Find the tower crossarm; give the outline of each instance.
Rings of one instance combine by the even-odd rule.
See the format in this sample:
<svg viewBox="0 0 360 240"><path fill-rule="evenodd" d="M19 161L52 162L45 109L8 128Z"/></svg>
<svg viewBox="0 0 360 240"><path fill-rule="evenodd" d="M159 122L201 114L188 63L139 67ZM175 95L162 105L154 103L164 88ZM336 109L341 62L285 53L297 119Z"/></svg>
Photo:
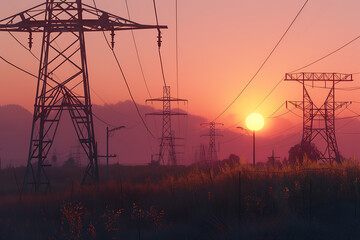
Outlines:
<svg viewBox="0 0 360 240"><path fill-rule="evenodd" d="M144 115L149 116L161 116L165 115L178 116L185 116L189 115L186 113L176 112L172 112L164 114L164 112L156 112L152 113L148 113Z"/></svg>
<svg viewBox="0 0 360 240"><path fill-rule="evenodd" d="M349 81L353 81L352 74L336 73L324 73L303 72L299 73L287 73L286 72L284 81L297 81L301 82L308 81L313 81L324 82L328 81L332 82Z"/></svg>
<svg viewBox="0 0 360 240"><path fill-rule="evenodd" d="M303 110L303 101L286 101L286 107L287 109L289 104L294 106L296 108Z"/></svg>
<svg viewBox="0 0 360 240"><path fill-rule="evenodd" d="M224 124L222 123L218 123L212 122L210 123L201 123L200 126L206 126L204 125L208 126L211 125L216 126L214 125L224 126Z"/></svg>
<svg viewBox="0 0 360 240"><path fill-rule="evenodd" d="M78 1L58 1L53 2L51 9L54 15L59 17L50 21L46 20L47 4L49 3L44 3L4 19L0 20L0 31L19 32L42 32L45 30L53 32L72 32L80 29L85 32L90 31L113 31L124 30L147 29L166 29L168 26L160 25L144 25L115 15L98 9L82 3L80 9L78 6ZM80 20L78 15L81 14L82 18Z"/></svg>
<svg viewBox="0 0 360 240"><path fill-rule="evenodd" d="M335 102L335 104L334 109L336 110L341 108L345 106L346 108L353 103L350 101L340 101Z"/></svg>
<svg viewBox="0 0 360 240"><path fill-rule="evenodd" d="M168 98L160 97L162 98L157 98L147 99L146 102L162 102L166 101L177 102L186 102L187 104L188 100L184 99L174 98Z"/></svg>
<svg viewBox="0 0 360 240"><path fill-rule="evenodd" d="M218 136L222 137L225 135L221 134L216 134L218 133L214 134L211 134L213 135L207 134L202 134L201 137L205 137L214 136Z"/></svg>

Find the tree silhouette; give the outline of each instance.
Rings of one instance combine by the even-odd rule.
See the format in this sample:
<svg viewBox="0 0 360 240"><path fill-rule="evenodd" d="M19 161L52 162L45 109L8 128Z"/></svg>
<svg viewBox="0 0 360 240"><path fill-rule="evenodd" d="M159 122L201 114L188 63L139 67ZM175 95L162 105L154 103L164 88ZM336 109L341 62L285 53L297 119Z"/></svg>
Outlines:
<svg viewBox="0 0 360 240"><path fill-rule="evenodd" d="M71 156L63 163L63 167L73 167L77 164L75 164L75 159Z"/></svg>
<svg viewBox="0 0 360 240"><path fill-rule="evenodd" d="M320 156L320 152L317 148L314 143L304 142L302 143L297 144L290 148L289 153L289 159L288 157L289 164L294 165L298 160L299 164L302 164L304 159L305 154L309 160L314 162L315 161L319 160Z"/></svg>

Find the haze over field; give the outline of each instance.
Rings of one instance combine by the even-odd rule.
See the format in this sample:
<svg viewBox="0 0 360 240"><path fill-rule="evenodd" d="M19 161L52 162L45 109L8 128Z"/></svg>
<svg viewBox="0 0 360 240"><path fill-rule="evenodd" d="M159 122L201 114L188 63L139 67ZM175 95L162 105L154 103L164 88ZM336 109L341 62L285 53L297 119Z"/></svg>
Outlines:
<svg viewBox="0 0 360 240"><path fill-rule="evenodd" d="M110 159L111 163L116 163L133 165L150 163L151 154L157 154L159 147L159 141L148 136L144 137L144 128L141 124L131 102L127 101L107 106L94 105L94 113L114 126L126 125L127 129L122 129L110 138L110 153L119 155L114 159ZM0 130L1 134L0 143L0 155L3 166L14 165L12 166L26 165L29 144L32 115L28 110L16 105L0 106ZM266 161L272 150L282 159L287 156L287 152L289 148L301 140L301 125L292 123L285 119L279 118L268 123L274 130L271 134L259 133L257 137L257 161ZM180 125L181 136L186 138L185 156L179 156L179 164L190 164L199 159L199 143L208 144L208 138L199 136L207 133L207 129L199 127L201 123L207 122L205 118L199 116L189 115ZM245 134L237 129L227 129L223 127L222 133L225 137L219 137L220 146L219 159L227 158L232 153L242 156L250 164L252 153L252 145L251 136ZM67 113L65 113L49 158L56 154L60 165L69 158L70 154L76 155L78 143L72 124ZM354 154L359 157L360 151L356 146L358 136L352 129L360 127L360 122L356 120L340 129L338 136L338 143L342 155L349 158ZM100 156L105 154L106 126L95 117L95 126ZM147 117L147 121L152 131L160 135L161 123ZM140 105L141 112L150 112L156 110L150 105ZM339 128L350 120L339 120ZM175 130L179 129L178 121L174 121ZM104 158L100 158L100 163L104 165ZM87 162L83 155L83 165Z"/></svg>
<svg viewBox="0 0 360 240"><path fill-rule="evenodd" d="M163 31L162 49L166 81L171 87L172 96L189 99L188 106L179 105L190 117L173 120L173 128L177 137L186 137L185 155L179 158L179 163L188 164L197 160L200 143L207 144L207 137L199 138L207 131L199 124L211 121L222 112L251 78L301 7L303 3L283 0L267 1L243 1L229 0L224 2L208 1L198 1L178 2L179 86L177 90L176 65L176 41L175 2L159 0L157 4L160 24L167 24L169 29ZM289 148L301 140L301 111L287 112L283 103L287 100L302 100L301 85L293 82L283 82L259 105L272 88L279 82L285 73L306 65L337 49L358 36L359 31L356 25L360 3L354 0L340 1L321 0L309 2L270 59L241 97L216 121L225 124L221 133L225 136L216 139L220 144L219 158L223 159L232 153L243 156L248 163L251 157L251 138L235 126L245 127L244 118L255 110L265 117L265 127L257 133L257 151L258 161L265 161L274 148L276 156L286 157ZM115 126L126 125L126 129L119 131L111 139L111 152L119 157L111 160L126 164L144 164L150 161L151 155L158 152L159 142L149 137L134 110L121 75L101 33L85 33L90 85L95 114ZM5 165L25 164L28 150L36 80L1 61L0 68L2 86L0 90L0 105L13 105L1 108L1 121L0 154ZM352 101L351 110L338 111L337 137L340 153L346 157L359 154L355 143L358 138L359 121L353 120L360 108L358 95L356 91L360 57L360 45L356 39L343 49L301 71L354 73L355 82L338 84L341 89L335 94L338 101ZM153 111L152 107L162 108L158 105L142 105L149 96L143 81L130 31L121 31L115 35L115 51L119 58L133 94L142 114ZM157 30L139 30L134 32L146 80L152 97L161 97L163 84L157 50ZM7 33L3 32L1 41L3 45L1 56L36 75L39 62ZM60 161L66 160L78 145L69 119L65 113L64 125L60 125L59 134L50 153L58 156ZM152 1L142 0L128 2L131 19L140 23L155 24L155 18ZM37 0L16 0L4 4L0 9L0 16L5 17L38 4ZM98 3L98 8L128 18L125 1L105 0ZM105 135L105 125L95 117L97 139L100 153L104 155ZM327 90L310 88L314 102L318 105L322 103ZM161 119L146 118L157 139L161 132ZM35 56L40 56L41 34L34 34L32 50ZM20 42L27 46L28 34L14 33ZM92 1L83 0L85 4L93 5ZM67 46L59 41L59 47Z"/></svg>

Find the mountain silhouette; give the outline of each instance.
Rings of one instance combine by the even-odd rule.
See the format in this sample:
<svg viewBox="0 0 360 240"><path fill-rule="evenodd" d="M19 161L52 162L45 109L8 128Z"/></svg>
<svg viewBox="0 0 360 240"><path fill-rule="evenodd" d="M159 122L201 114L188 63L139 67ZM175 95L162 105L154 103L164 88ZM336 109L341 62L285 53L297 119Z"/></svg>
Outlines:
<svg viewBox="0 0 360 240"><path fill-rule="evenodd" d="M110 158L110 163L117 163L128 165L148 164L151 160L151 155L159 152L159 140L162 130L161 117L143 116L154 137L148 132L142 123L131 101L118 102L120 103L101 106L93 105L95 131L95 135L98 145L98 153L101 157L106 155L106 128L108 123L110 128L121 126L127 127L113 133L110 137L110 154L116 154L115 158ZM2 167L26 165L28 155L32 118L32 113L18 105L0 106L0 155ZM200 159L201 143L205 146L205 151L209 141L207 128L199 125L209 121L203 117L189 114L186 118L182 116L172 118L172 129L177 137L185 139L177 140L178 164L190 164ZM256 150L257 162L266 161L272 150L282 159L287 156L289 148L301 141L301 123L294 124L283 118L268 121L269 129L257 135L256 142ZM71 157L75 158L83 167L86 163L86 159L78 141L75 131L68 113L64 111L54 143L48 157L50 162L55 155L57 160L54 164L59 166ZM216 137L219 159L224 159L233 153L241 157L247 162L252 162L252 135L233 127L223 126L218 133L224 137ZM337 121L337 139L340 153L348 158L354 155L358 156L360 151L357 145L357 132L353 129L360 129L360 120L345 119ZM141 114L160 111L152 105L139 105ZM105 164L105 158L99 157L99 164Z"/></svg>

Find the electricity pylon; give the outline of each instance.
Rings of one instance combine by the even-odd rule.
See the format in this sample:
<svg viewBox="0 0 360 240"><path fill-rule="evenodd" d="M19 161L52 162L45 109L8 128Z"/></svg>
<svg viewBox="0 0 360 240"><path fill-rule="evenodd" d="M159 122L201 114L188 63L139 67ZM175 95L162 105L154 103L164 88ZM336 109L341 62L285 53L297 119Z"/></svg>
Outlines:
<svg viewBox="0 0 360 240"><path fill-rule="evenodd" d="M96 140L95 142L93 119L85 44L85 32L111 32L111 46L114 47L114 39L115 31L139 29L158 29L160 41L160 29L167 26L143 25L114 15L82 3L82 0L46 0L45 2L34 7L0 21L0 31L17 32L25 32L29 34L29 48L32 48L32 34L38 32L43 34L40 62L30 145L25 180L24 190L28 192L28 185L33 184L35 192L40 191L43 185L46 191L51 184L44 168L51 166L46 160L54 139L62 113L65 109L69 112L80 143L88 158L88 163L82 183L95 183L99 181ZM64 44L63 48L59 47L60 42ZM32 166L36 160L36 166Z"/></svg>
<svg viewBox="0 0 360 240"><path fill-rule="evenodd" d="M146 102L163 102L163 112L159 112L149 113L145 115L162 116L163 119L162 124L162 136L160 140L160 146L158 162L159 163L165 164L165 157L168 153L168 160L167 165L177 165L177 161L175 147L175 140L180 138L176 138L172 130L171 119L172 116L186 116L188 113L175 112L171 111L171 102L188 102L188 100L184 99L175 98L171 97L170 86L163 86L163 97L159 98L147 99Z"/></svg>
<svg viewBox="0 0 360 240"><path fill-rule="evenodd" d="M350 102L335 102L335 84L346 81L352 81L352 74L330 73L285 73L285 81L295 81L300 82L303 86L303 101L287 101L287 105L289 103L302 110L303 112L303 128L302 145L306 143L310 144L317 138L322 139L326 145L325 150L320 151L320 160L326 163L332 164L334 162L340 162L341 160L336 139L335 122L335 110L352 103ZM314 83L317 82L324 82L325 88L329 88L329 92L323 104L319 107L316 106L311 98L306 86L308 82ZM330 87L325 84L330 83ZM315 121L318 124L314 124Z"/></svg>
<svg viewBox="0 0 360 240"><path fill-rule="evenodd" d="M208 136L209 138L209 142L208 151L207 156L208 154L207 160L208 160L210 164L214 162L212 161L216 161L218 160L216 144L216 137L219 136L223 136L216 132L216 126L219 125L223 126L225 124L220 123L212 122L209 123L205 123L201 124L201 126L205 126L203 125L209 126L209 132L210 133L201 135L202 137L204 136Z"/></svg>

